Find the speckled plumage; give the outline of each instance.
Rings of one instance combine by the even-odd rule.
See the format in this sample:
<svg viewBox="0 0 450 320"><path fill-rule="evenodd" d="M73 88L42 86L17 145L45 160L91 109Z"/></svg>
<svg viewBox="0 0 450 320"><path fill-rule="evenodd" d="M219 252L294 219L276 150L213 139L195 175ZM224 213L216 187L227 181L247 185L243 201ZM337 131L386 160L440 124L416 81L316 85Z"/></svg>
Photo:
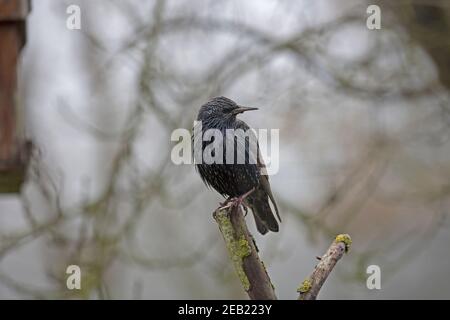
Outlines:
<svg viewBox="0 0 450 320"><path fill-rule="evenodd" d="M278 232L278 223L269 204L269 197L272 202L279 219L278 209L271 191L268 176L261 174L261 169L265 166L258 150L252 153L247 144L244 148L237 148L238 139L235 139L234 158L234 164L226 164L226 143L224 142L220 145L223 149L223 164L214 163L212 164L200 163L195 165L204 183L213 188L225 197L238 197L244 194L253 188L256 188L244 201L245 205L251 208L253 213L258 231L262 234L266 234L268 230ZM236 118L237 113L240 107L233 101L224 97L217 97L208 102L201 107L198 114L197 121L201 121L203 133L208 129L218 129L222 134L225 142L228 137L226 129L241 129L245 131L251 129L246 123ZM238 150L245 152L245 164L236 164ZM202 151L213 141L202 141Z"/></svg>

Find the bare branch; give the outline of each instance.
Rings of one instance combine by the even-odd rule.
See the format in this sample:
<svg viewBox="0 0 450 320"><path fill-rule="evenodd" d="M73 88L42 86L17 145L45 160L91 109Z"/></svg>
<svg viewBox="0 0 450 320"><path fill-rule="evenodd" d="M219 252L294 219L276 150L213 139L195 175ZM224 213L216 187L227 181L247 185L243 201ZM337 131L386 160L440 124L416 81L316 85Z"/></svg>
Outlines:
<svg viewBox="0 0 450 320"><path fill-rule="evenodd" d="M325 254L321 257L319 262L310 276L303 281L297 291L299 292L298 300L316 300L319 292L323 284L333 269L336 264L342 257L344 253L348 251L352 241L348 234L340 234L335 239Z"/></svg>

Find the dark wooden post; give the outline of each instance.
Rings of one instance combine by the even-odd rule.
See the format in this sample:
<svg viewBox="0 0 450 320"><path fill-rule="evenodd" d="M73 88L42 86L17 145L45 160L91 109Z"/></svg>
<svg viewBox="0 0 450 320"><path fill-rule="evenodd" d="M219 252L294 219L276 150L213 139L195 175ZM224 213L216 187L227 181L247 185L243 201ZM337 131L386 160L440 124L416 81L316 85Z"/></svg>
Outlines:
<svg viewBox="0 0 450 320"><path fill-rule="evenodd" d="M25 43L25 25L26 17L30 10L30 2L27 0L0 0L0 193L18 193L24 180L29 150L29 143L25 142L24 138L18 125L17 98L17 65L21 50Z"/></svg>

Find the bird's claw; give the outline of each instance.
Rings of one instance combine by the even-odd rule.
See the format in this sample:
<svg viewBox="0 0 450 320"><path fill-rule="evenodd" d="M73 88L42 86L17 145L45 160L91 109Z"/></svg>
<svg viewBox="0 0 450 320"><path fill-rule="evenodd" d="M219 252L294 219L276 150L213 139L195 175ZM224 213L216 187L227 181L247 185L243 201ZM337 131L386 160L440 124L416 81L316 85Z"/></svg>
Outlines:
<svg viewBox="0 0 450 320"><path fill-rule="evenodd" d="M240 198L233 197L228 199L223 203L221 203L219 209L221 210L229 208L233 208L238 206L243 202L238 199Z"/></svg>
<svg viewBox="0 0 450 320"><path fill-rule="evenodd" d="M247 215L247 211L248 211L247 207L245 206L243 202L246 198L248 196L256 189L254 188L253 188L249 190L249 191L242 195L238 197L232 197L228 198L225 202L220 204L219 210L221 210L229 208L236 208L242 205L244 208L245 212L245 216Z"/></svg>
<svg viewBox="0 0 450 320"><path fill-rule="evenodd" d="M232 198L228 197L230 198L228 198L223 202L219 203L220 205L219 209L224 207L225 206L230 202Z"/></svg>
<svg viewBox="0 0 450 320"><path fill-rule="evenodd" d="M243 205L244 211L244 217L246 217L248 213L248 207L245 205Z"/></svg>

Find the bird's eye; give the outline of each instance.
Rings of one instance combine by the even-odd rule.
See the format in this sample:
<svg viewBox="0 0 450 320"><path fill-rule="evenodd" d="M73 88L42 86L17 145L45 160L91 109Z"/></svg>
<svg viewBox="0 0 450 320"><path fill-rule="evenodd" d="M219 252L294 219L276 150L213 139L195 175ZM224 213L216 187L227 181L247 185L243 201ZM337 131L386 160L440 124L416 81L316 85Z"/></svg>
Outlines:
<svg viewBox="0 0 450 320"><path fill-rule="evenodd" d="M226 113L230 113L236 108L232 107L226 107L225 109L224 107L224 112Z"/></svg>

